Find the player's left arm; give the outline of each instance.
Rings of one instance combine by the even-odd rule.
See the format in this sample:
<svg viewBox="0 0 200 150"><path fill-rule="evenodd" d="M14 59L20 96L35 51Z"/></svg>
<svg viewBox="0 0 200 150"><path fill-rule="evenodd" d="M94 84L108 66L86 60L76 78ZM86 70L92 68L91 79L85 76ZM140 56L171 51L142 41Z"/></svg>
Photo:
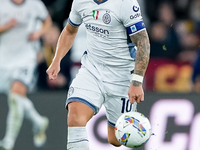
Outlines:
<svg viewBox="0 0 200 150"><path fill-rule="evenodd" d="M130 37L132 41L136 46L137 48L137 52L135 65L134 74L136 74L144 77L146 70L147 66L148 66L150 50L150 44L148 35L146 31L146 29L143 30L131 36ZM135 82L134 83L135 86L140 85L143 83L139 83Z"/></svg>
<svg viewBox="0 0 200 150"><path fill-rule="evenodd" d="M43 19L42 26L39 30L38 30L30 34L29 39L31 41L36 41L37 40L42 36L48 31L52 24L52 20L50 16L48 16L44 21Z"/></svg>
<svg viewBox="0 0 200 150"><path fill-rule="evenodd" d="M128 96L129 94L129 99L131 103L137 102L138 103L142 101L144 101L144 94L142 86L142 80L144 76L148 65L150 52L150 44L148 35L146 29L144 29L130 36L130 37L132 41L136 46L137 48L137 52L135 64L135 68L134 70L132 82L129 89ZM135 76L135 80L134 78Z"/></svg>
<svg viewBox="0 0 200 150"><path fill-rule="evenodd" d="M144 94L142 86L143 79L148 65L149 59L150 50L150 46L149 39L142 16L141 10L137 0L128 0L124 1L121 1L120 7L119 10L119 17L127 31L127 32L130 37L131 41L135 44L137 48L137 52L135 62L135 66L131 84L128 92L130 103L138 102L144 101Z"/></svg>

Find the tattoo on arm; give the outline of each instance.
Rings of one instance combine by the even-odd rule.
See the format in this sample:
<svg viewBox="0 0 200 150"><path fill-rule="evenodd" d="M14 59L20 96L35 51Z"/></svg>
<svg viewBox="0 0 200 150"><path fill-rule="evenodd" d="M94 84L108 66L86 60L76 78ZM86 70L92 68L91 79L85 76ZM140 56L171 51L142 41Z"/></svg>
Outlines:
<svg viewBox="0 0 200 150"><path fill-rule="evenodd" d="M137 81L134 81L133 79L132 84L133 86L137 87L142 85L142 83Z"/></svg>
<svg viewBox="0 0 200 150"><path fill-rule="evenodd" d="M144 76L144 75L146 71L147 66L148 66L150 50L150 47L148 35L146 31L147 30L142 30L144 31L141 31L137 33L130 37L132 41L137 47L137 52L135 66L134 73L139 75ZM133 85L138 85L137 81L133 81Z"/></svg>

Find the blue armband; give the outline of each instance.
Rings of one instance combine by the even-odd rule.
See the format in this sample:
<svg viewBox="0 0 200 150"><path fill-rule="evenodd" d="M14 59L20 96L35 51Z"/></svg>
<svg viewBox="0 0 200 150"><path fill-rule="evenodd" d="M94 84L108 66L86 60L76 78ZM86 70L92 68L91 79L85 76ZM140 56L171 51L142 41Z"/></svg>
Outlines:
<svg viewBox="0 0 200 150"><path fill-rule="evenodd" d="M126 28L129 35L132 35L141 30L145 29L145 25L143 21L139 21L141 22L138 22Z"/></svg>

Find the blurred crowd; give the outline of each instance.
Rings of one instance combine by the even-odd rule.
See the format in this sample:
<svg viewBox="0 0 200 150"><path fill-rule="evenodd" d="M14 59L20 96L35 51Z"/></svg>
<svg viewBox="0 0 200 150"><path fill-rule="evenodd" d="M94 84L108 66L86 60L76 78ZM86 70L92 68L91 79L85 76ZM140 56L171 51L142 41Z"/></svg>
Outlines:
<svg viewBox="0 0 200 150"><path fill-rule="evenodd" d="M167 77L166 76L166 83L175 86L175 79L179 87L187 86L186 90L181 90L187 92L193 91L200 92L200 0L138 0L141 7L143 17L149 34L151 46L151 52L150 56L151 58L149 67L146 75L148 80L148 76L152 76L148 72L153 72L148 70L153 70L152 66L156 66L164 61L168 63L189 65L191 69L185 69L185 71L178 71L174 74L172 79ZM84 28L80 27L80 30L71 52L66 55L61 64L61 71L56 81L49 81L45 72L48 66L49 66L54 55L56 45L59 35L65 24L69 14L72 2L72 0L42 0L47 7L54 23L48 33L42 38L41 51L38 56L38 68L39 72L38 77L37 88L45 90L46 89L67 89L78 68L80 67L80 58L85 49L84 39L85 33ZM154 78L159 79L154 83L158 85L148 89L148 83L151 83L152 81L146 81L147 86L146 90L158 90L162 87L157 82L165 79L161 79L162 73L160 73L157 78L155 73ZM164 71L164 75L168 70L164 66L161 66ZM179 83L177 77L179 76L182 77ZM189 81L187 85L185 80L186 76ZM161 81L160 84L165 85Z"/></svg>

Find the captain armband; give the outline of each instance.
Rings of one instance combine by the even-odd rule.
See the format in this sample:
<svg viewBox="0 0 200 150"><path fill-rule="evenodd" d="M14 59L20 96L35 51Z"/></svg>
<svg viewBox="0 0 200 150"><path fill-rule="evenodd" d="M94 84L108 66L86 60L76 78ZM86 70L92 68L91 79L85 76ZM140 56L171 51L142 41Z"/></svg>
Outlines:
<svg viewBox="0 0 200 150"><path fill-rule="evenodd" d="M140 31L145 29L145 25L143 21L141 21L136 23L132 25L131 25L128 27L126 27L127 31L129 35L130 36Z"/></svg>

